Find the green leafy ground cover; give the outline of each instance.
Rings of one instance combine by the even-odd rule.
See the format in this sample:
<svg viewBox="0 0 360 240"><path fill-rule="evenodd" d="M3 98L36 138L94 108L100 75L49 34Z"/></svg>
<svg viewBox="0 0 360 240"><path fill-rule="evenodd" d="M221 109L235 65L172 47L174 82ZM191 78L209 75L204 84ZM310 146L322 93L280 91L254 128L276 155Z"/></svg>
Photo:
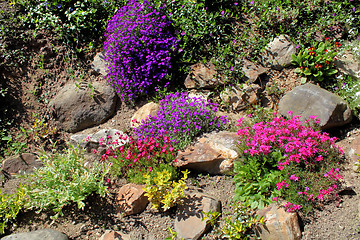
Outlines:
<svg viewBox="0 0 360 240"><path fill-rule="evenodd" d="M302 81L314 81L344 97L358 117L358 79L340 74L333 65L334 58L343 51L349 50L359 59L359 15L360 5L355 1L295 1L281 0L237 1L233 0L211 1L200 0L156 1L65 1L22 0L11 2L1 1L2 6L7 6L0 13L0 71L6 74L20 68L29 60L29 56L17 45L35 37L45 30L55 35L57 43L67 50L63 62L78 61L85 56L93 55L97 49L112 49L107 52L108 59L114 59L113 65L122 70L120 75L115 71L110 81L121 96L125 91L129 99L129 104L135 104L144 97L160 99L165 114L151 118L149 123L143 124L135 130L140 140L135 140L119 148L111 148L92 164L87 163L79 150L74 147L67 148L63 153L44 153L39 156L46 166L30 176L33 182L18 189L17 194L11 195L2 192L1 230L8 229L20 211L52 209L56 216L62 213L62 208L72 202L77 203L79 208L84 207L84 199L93 192L105 196L107 179L123 176L134 182L145 183L149 197L160 191L162 198L151 198L155 207L163 204L164 211L180 202L183 195L185 177L179 180L177 170L172 166L178 149L186 147L196 136L219 127L236 129L241 140L239 151L241 155L232 174L236 188L234 202L236 206L233 218L217 220L225 222L225 226L218 231L218 238L237 239L246 239L253 234L252 228L263 221L254 215L254 210L273 202L283 200L285 209L309 214L323 202L331 199L341 177L338 165L343 159L341 150L336 147L335 139L320 131L309 120L301 123L295 115L287 119L256 109L247 125L229 126L225 118L218 119L214 114L222 103L207 103L180 93L183 87L179 82L185 78L191 64L210 61L214 63L219 74L226 80L224 85L215 89L213 94L217 96L226 86L243 82L239 59L245 58L256 63L262 62L261 53L272 39L281 34L287 34L297 46L298 53L293 56L293 62ZM1 75L0 95L2 115L0 121L1 155L6 156L26 151L30 144L52 148L57 146L55 132L45 121L34 116L31 129L21 129L22 134L15 136L12 132L14 117L12 110L7 103L13 96L8 87L5 75ZM185 129L185 122L171 122L166 116L173 116L192 125L194 129ZM67 73L82 80L79 73L84 66L79 64L78 69ZM45 72L44 59L40 57L36 66ZM163 23L163 29L156 28L149 19ZM131 31L129 38L120 37L123 31ZM135 81L142 88L126 88ZM255 144L258 135L262 135L264 141ZM173 45L169 48L163 48L170 40ZM278 144L280 139L287 139L283 144ZM139 10L138 6L144 6L145 11ZM54 199L55 190L60 198ZM45 98L38 98L45 105ZM129 68L121 62L127 61ZM5 200L11 203L5 207ZM117 50L117 45L125 47ZM157 50L159 55L152 56Z"/></svg>

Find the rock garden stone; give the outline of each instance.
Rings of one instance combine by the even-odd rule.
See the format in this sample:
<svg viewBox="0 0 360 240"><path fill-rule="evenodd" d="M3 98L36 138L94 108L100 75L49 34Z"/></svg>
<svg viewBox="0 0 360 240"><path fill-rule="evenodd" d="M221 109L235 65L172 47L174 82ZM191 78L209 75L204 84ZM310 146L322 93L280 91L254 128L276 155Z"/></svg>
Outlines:
<svg viewBox="0 0 360 240"><path fill-rule="evenodd" d="M185 80L184 84L187 89L200 88L213 88L219 85L219 84L223 84L223 81L219 80L218 81L217 74L214 64L210 63L198 63L192 66L191 67L191 71Z"/></svg>
<svg viewBox="0 0 360 240"><path fill-rule="evenodd" d="M19 174L32 173L35 168L39 168L43 166L42 162L38 159L38 156L32 153L22 153L22 154L12 157L7 158L3 163L2 169L3 173L4 171L8 174L12 175Z"/></svg>
<svg viewBox="0 0 360 240"><path fill-rule="evenodd" d="M149 202L147 196L146 198L145 193L143 189L146 185L138 185L130 183L125 185L121 187L117 194L116 199L119 207L120 213L124 213L126 215L138 214L145 210L146 207Z"/></svg>
<svg viewBox="0 0 360 240"><path fill-rule="evenodd" d="M198 193L193 193L183 200L183 204L179 205L176 214L174 226L175 230L178 234L179 239L183 238L188 239L196 240L200 238L205 232L209 230L210 226L209 221L203 221L204 215L202 212L207 212L211 211L216 212L220 212L220 201L212 197L208 196Z"/></svg>
<svg viewBox="0 0 360 240"><path fill-rule="evenodd" d="M100 238L99 240L130 240L130 238L127 238L123 236L124 235L115 231L111 231L107 230Z"/></svg>
<svg viewBox="0 0 360 240"><path fill-rule="evenodd" d="M184 151L180 151L177 156L177 161L175 164L176 167L183 167L185 168L203 172L207 172L213 174L225 173L233 168L233 162L238 156L237 152L235 151L238 138L237 134L232 132L224 131L219 132L214 132L207 135L201 138L192 146L187 147Z"/></svg>
<svg viewBox="0 0 360 240"><path fill-rule="evenodd" d="M260 100L259 95L261 91L261 87L259 85L255 84L239 84L226 89L220 95L220 97L224 103L229 105L233 111L240 111L246 108L250 105L256 104L259 100Z"/></svg>
<svg viewBox="0 0 360 240"><path fill-rule="evenodd" d="M1 240L68 240L68 238L64 233L51 229L42 229L44 230L30 231L32 232L23 233L19 233L10 235L2 238Z"/></svg>
<svg viewBox="0 0 360 240"><path fill-rule="evenodd" d="M344 54L340 55L337 56L338 59L334 61L335 64L338 69L343 73L347 75L354 76L352 77L360 78L360 64L358 60L356 59L350 51L346 51Z"/></svg>
<svg viewBox="0 0 360 240"><path fill-rule="evenodd" d="M102 75L106 76L106 66L105 55L105 51L100 51L102 52L97 53L93 61L90 66L91 66L92 69L98 73L102 74Z"/></svg>
<svg viewBox="0 0 360 240"><path fill-rule="evenodd" d="M311 116L317 116L320 120L320 128L325 129L341 126L350 122L352 118L351 110L345 101L338 96L312 84L305 84L297 87L283 96L279 103L278 108L280 114L287 116L289 111L293 112L294 115L300 115L302 120L306 119Z"/></svg>
<svg viewBox="0 0 360 240"><path fill-rule="evenodd" d="M78 87L73 83L69 83L65 85L49 104L53 111L55 117L62 125L65 130L69 132L77 132L89 127L101 124L113 115L115 111L117 97L111 87L103 83L95 82L91 84L95 91L93 93L87 85L84 87Z"/></svg>
<svg viewBox="0 0 360 240"><path fill-rule="evenodd" d="M127 139L118 140L120 136L124 136L122 137L127 138L127 135L123 132L116 129L103 129L93 134L76 134L71 136L70 138L70 142L74 145L79 145L80 148L84 149L88 152L90 152L94 149L98 149L100 148L105 149L111 146L112 147L120 147L130 141Z"/></svg>
<svg viewBox="0 0 360 240"><path fill-rule="evenodd" d="M254 83L259 77L267 72L267 69L262 66L258 64L256 65L250 61L246 60L244 60L240 62L240 64L242 67L242 71L244 74L245 82Z"/></svg>
<svg viewBox="0 0 360 240"><path fill-rule="evenodd" d="M143 119L144 121L150 116L148 115L155 116L156 116L160 108L159 104L152 102L146 104L136 111L134 115L132 116L130 124L131 127L134 128L138 127Z"/></svg>
<svg viewBox="0 0 360 240"><path fill-rule="evenodd" d="M266 221L264 225L261 225L257 228L256 233L262 240L297 240L301 239L301 232L298 220L298 217L296 213L290 213L285 211L283 207L280 207L276 204L272 204L258 211L259 217L263 216Z"/></svg>
<svg viewBox="0 0 360 240"><path fill-rule="evenodd" d="M266 67L270 67L276 70L281 70L285 67L289 66L291 64L292 58L291 60L291 55L296 53L296 49L294 44L290 42L288 36L284 35L279 35L281 36L276 37L273 41L269 43L263 57L267 60L265 60L265 65Z"/></svg>

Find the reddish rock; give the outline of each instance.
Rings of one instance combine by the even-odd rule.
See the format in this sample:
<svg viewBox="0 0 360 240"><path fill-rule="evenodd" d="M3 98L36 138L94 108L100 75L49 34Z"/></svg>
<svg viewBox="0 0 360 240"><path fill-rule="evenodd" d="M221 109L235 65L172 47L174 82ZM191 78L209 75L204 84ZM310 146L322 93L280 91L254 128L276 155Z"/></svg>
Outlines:
<svg viewBox="0 0 360 240"><path fill-rule="evenodd" d="M155 116L157 115L160 108L159 104L152 102L146 104L136 111L134 115L133 115L131 119L130 126L134 128L138 127L140 125L141 121L145 121L151 114L151 116Z"/></svg>
<svg viewBox="0 0 360 240"><path fill-rule="evenodd" d="M272 204L267 207L258 211L258 215L261 217L262 215L266 221L264 225L260 225L257 229L256 234L263 240L297 240L301 239L301 232L299 224L298 219L297 213L290 213L285 211L283 207L281 207L276 204Z"/></svg>
<svg viewBox="0 0 360 240"><path fill-rule="evenodd" d="M232 132L223 131L221 132L216 132L208 134L201 138L196 142L194 146L187 147L184 151L180 151L177 156L177 161L175 164L176 167L182 167L199 171L207 172L213 174L225 173L233 168L233 162L238 156L237 152L235 151L238 138L237 134Z"/></svg>
<svg viewBox="0 0 360 240"><path fill-rule="evenodd" d="M244 72L245 81L251 83L255 82L260 76L266 73L267 69L258 64L256 65L250 61L246 60L245 60L241 62L242 67L242 71Z"/></svg>
<svg viewBox="0 0 360 240"><path fill-rule="evenodd" d="M219 85L224 83L223 81L218 79L217 72L213 63L198 63L192 66L191 67L191 71L185 80L184 84L186 88L190 89L195 88L213 88Z"/></svg>
<svg viewBox="0 0 360 240"><path fill-rule="evenodd" d="M240 111L246 108L250 105L253 105L257 103L260 99L259 95L261 91L261 87L259 85L255 84L249 84L251 85L243 84L239 84L239 85L231 87L230 89L226 89L225 91L220 94L220 97L224 102L225 103L230 105L233 111Z"/></svg>
<svg viewBox="0 0 360 240"><path fill-rule="evenodd" d="M124 239L120 233L113 231L106 231L105 234L102 235L99 240L124 240Z"/></svg>
<svg viewBox="0 0 360 240"><path fill-rule="evenodd" d="M146 207L149 202L147 197L144 195L145 193L143 189L146 185L138 185L130 183L125 185L121 187L117 194L116 199L118 202L120 212L125 214L126 215L130 215L139 213L145 210Z"/></svg>
<svg viewBox="0 0 360 240"><path fill-rule="evenodd" d="M39 168L43 166L42 162L38 159L37 155L30 153L24 153L17 156L8 158L3 162L3 165L2 170L9 174L13 175L16 174L22 174L29 173L33 172L34 168Z"/></svg>

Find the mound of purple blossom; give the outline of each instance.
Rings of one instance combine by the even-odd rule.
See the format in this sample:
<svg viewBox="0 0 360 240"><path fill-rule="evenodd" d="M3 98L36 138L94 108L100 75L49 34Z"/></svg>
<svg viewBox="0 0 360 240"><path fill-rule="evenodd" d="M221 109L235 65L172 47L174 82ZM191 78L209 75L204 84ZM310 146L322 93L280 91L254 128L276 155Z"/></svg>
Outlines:
<svg viewBox="0 0 360 240"><path fill-rule="evenodd" d="M228 120L223 116L219 117L214 114L217 112L217 104L212 103L200 97L189 97L187 93L177 93L169 93L166 97L159 102L160 108L157 116L150 116L147 120L143 121L141 125L135 129L135 132L140 138L161 136L162 135L169 136L172 141L174 146L180 149L191 143L194 138L202 133L224 128Z"/></svg>
<svg viewBox="0 0 360 240"><path fill-rule="evenodd" d="M153 88L161 83L165 85L169 84L162 81L171 67L171 56L177 46L178 40L171 28L171 23L163 12L161 7L157 9L147 1L140 3L136 0L129 0L126 6L122 7L118 11L109 22L106 30L104 47L107 65L107 79L123 101L131 101L140 96L147 93L150 88Z"/></svg>

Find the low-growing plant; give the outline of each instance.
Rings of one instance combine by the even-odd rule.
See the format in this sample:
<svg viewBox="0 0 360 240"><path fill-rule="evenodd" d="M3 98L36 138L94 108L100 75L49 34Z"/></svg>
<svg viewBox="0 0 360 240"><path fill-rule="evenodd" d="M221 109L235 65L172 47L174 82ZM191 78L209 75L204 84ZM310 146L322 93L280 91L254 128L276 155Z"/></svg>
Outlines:
<svg viewBox="0 0 360 240"><path fill-rule="evenodd" d="M267 198L268 203L270 199L275 201L282 197L289 202L283 206L289 211L296 211L302 208L305 213L312 211L313 207L317 207L319 202L324 201L339 185L338 181L341 177L338 166L339 163L342 159L343 154L341 149L335 145L336 138L330 138L327 133L321 132L314 127L319 121L314 115L305 121L300 121L300 116L294 116L287 120L282 117L275 117L272 121L255 123L251 126L244 126L241 118L238 125L243 127L238 130L238 134L240 137L239 145L242 156L242 160L236 164L241 166L234 169L244 182L239 184L241 193L249 194L254 191L260 191L261 195ZM272 179L267 185L264 182L264 176ZM247 181L246 174L253 177ZM265 184L266 190L264 190L260 184ZM277 181L274 187L275 179L271 178L276 176ZM258 175L259 181L254 177ZM279 169L277 173L275 167ZM244 189L244 185L249 187ZM252 166L251 170L248 166Z"/></svg>
<svg viewBox="0 0 360 240"><path fill-rule="evenodd" d="M108 189L104 184L104 178L109 170L109 166L105 163L100 163L96 162L90 163L85 160L83 153L76 147L70 145L63 154L58 153L52 154L43 153L38 155L44 166L36 170L27 177L29 185L25 185L28 201L25 206L27 209L35 209L39 212L43 210L50 209L57 213L51 218L55 219L62 215L62 210L64 206L69 205L73 202L77 203L79 210L85 206L84 200L87 196L94 192L104 197Z"/></svg>
<svg viewBox="0 0 360 240"><path fill-rule="evenodd" d="M360 116L360 79L350 76L348 76L340 74L338 77L336 82L333 87L332 91L339 95L342 98L346 101L351 109L353 114L357 117L359 118Z"/></svg>
<svg viewBox="0 0 360 240"><path fill-rule="evenodd" d="M0 234L4 234L5 228L9 227L9 225L16 217L21 209L24 207L26 195L24 189L20 186L15 194L9 194L2 192L2 189L0 189Z"/></svg>
<svg viewBox="0 0 360 240"><path fill-rule="evenodd" d="M173 169L169 164L175 161L176 151L171 144L169 137L164 136L150 137L146 137L143 139L134 140L133 138L119 134L119 138L115 140L108 139L102 140L112 144L102 156L101 159L104 161L110 162L111 166L111 173L117 176L121 176L129 179L129 181L137 183L143 183L144 181L143 175L148 172L152 172L153 170L165 168L173 173ZM115 146L119 144L123 146ZM100 141L101 145L102 141Z"/></svg>
<svg viewBox="0 0 360 240"><path fill-rule="evenodd" d="M109 22L105 35L106 39L104 46L106 60L108 64L107 71L107 79L123 101L132 101L138 97L143 95L158 85L166 86L169 84L163 81L167 75L172 65L171 58L177 47L178 38L175 35L170 21L164 12L162 7L156 8L155 4L145 1L141 3L135 0L130 0L128 4L119 9Z"/></svg>
<svg viewBox="0 0 360 240"><path fill-rule="evenodd" d="M144 121L142 121L140 126L136 128L134 132L141 138L164 135L170 138L174 148L182 149L193 141L195 137L196 137L203 133L222 129L226 127L227 119L225 116L218 117L215 114L217 110L217 105L210 102L201 97L191 97L187 95L189 94L184 92L178 93L171 93L159 102L160 110L156 116L151 116Z"/></svg>
<svg viewBox="0 0 360 240"><path fill-rule="evenodd" d="M221 230L221 235L223 238L233 240L238 239L242 239L244 240L249 239L253 239L255 236L255 232L256 227L262 224L265 222L263 217L260 217L255 214L255 209L251 208L247 203L237 202L234 205L234 210L232 216L225 219L225 224Z"/></svg>
<svg viewBox="0 0 360 240"><path fill-rule="evenodd" d="M338 42L332 40L326 37L325 42L312 42L312 46L311 46L303 51L301 51L296 55L292 53L292 63L295 65L300 66L294 70L302 77L300 82L304 83L308 80L313 80L317 82L321 82L325 79L328 81L330 80L325 78L331 78L337 71L333 62L335 57L337 54L336 48L342 45Z"/></svg>
<svg viewBox="0 0 360 240"><path fill-rule="evenodd" d="M173 177L170 171L165 169L161 171L157 171L155 175L154 174L146 173L144 176L146 185L144 189L145 193L149 200L152 204L152 208L160 210L160 208L165 211L181 202L182 198L184 198L184 190L187 189L185 181L189 173L188 171L182 171L183 177L178 181L170 181Z"/></svg>

